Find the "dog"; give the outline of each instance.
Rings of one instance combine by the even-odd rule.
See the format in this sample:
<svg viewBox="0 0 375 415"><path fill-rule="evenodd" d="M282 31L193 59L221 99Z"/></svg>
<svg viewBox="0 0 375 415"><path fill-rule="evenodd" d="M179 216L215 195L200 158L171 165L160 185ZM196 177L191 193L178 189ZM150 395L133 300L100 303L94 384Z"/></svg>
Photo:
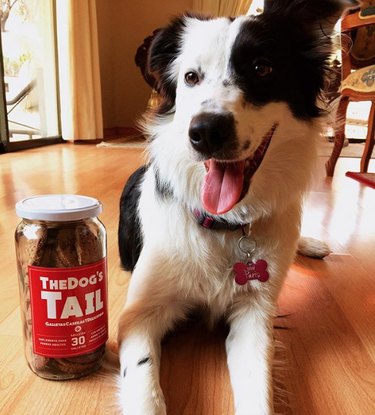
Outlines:
<svg viewBox="0 0 375 415"><path fill-rule="evenodd" d="M272 331L278 296L288 269L295 256L300 236L302 200L310 182L316 155L316 140L320 133L322 112L317 105L324 83L334 26L345 8L356 5L355 1L335 0L275 0L266 2L261 15L214 19L190 15L175 18L168 26L157 32L148 52L148 69L157 81L157 89L162 99L158 108L145 116L143 128L149 139L149 162L132 174L125 187L120 200L119 246L122 267L132 272L126 303L120 317L118 334L120 366L119 392L121 409L125 415L165 415L167 411L159 381L161 338L196 307L206 311L210 325L223 318L230 325L226 344L227 359L237 415L273 414L272 362L274 351ZM314 246L306 239L298 247L304 252L321 256L320 245Z"/></svg>

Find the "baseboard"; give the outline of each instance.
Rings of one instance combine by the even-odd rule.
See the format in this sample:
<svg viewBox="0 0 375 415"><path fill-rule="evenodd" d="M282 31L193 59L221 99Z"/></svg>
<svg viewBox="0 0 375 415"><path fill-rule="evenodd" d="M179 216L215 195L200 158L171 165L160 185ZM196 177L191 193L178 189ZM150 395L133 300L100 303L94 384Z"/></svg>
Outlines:
<svg viewBox="0 0 375 415"><path fill-rule="evenodd" d="M131 135L138 134L140 133L139 129L138 129L134 127L113 127L109 128L104 128L104 141L111 139L122 137L125 137Z"/></svg>
<svg viewBox="0 0 375 415"><path fill-rule="evenodd" d="M104 138L100 138L89 140L74 140L74 144L86 144L90 145L94 144L98 144L104 141L109 141L118 138L124 138L128 136L136 135L137 134L141 134L140 130L134 127L112 127L110 128L105 128L103 132L104 134Z"/></svg>

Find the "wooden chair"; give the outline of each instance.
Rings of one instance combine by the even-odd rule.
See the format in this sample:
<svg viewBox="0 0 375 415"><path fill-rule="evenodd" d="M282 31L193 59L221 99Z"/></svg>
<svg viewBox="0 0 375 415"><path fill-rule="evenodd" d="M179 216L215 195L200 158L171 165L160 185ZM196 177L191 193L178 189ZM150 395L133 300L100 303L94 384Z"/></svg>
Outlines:
<svg viewBox="0 0 375 415"><path fill-rule="evenodd" d="M375 139L375 47L375 0L361 1L361 7L357 10L350 12L341 20L341 31L342 81L340 90L341 96L338 106L336 120L334 148L330 157L326 164L326 168L327 176L333 176L336 163L339 156L342 150L345 139L345 125L347 108L350 101L371 101L371 107L368 119L368 127L365 145L360 165L360 172L367 172L369 162L374 147Z"/></svg>
<svg viewBox="0 0 375 415"><path fill-rule="evenodd" d="M140 69L142 75L147 84L152 88L150 97L148 101L148 109L154 109L158 107L161 101L161 97L159 94L157 82L155 78L149 71L147 64L147 57L149 49L153 40L156 35L161 29L159 28L154 30L152 34L144 39L143 43L138 48L136 52L135 59L136 66Z"/></svg>

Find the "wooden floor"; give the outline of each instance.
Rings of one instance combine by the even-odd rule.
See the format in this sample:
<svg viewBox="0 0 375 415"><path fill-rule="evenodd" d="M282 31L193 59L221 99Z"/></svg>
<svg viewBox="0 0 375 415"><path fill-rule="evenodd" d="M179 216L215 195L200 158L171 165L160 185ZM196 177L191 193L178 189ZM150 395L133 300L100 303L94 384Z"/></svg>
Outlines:
<svg viewBox="0 0 375 415"><path fill-rule="evenodd" d="M359 159L341 159L334 180L324 178L323 158L313 190L309 196L303 227L306 234L324 239L330 243L334 253L323 261L298 258L290 270L280 301L280 315L289 315L276 320L275 326L289 329L275 328L275 337L281 341L282 347L278 352L281 367L274 370L279 391L276 405L279 412L300 415L375 415L375 191L343 176L347 169L358 169ZM123 184L129 175L142 161L141 151L137 149L100 148L90 145L61 144L53 146L0 156L0 253L1 257L0 342L0 413L13 415L88 414L116 414L114 383L104 370L93 376L75 381L57 382L40 379L27 368L23 353L13 233L18 221L14 211L15 201L32 194L57 193L74 193L95 196L104 203L104 212L101 218L108 231L110 330L110 346L115 346L117 320L122 307L130 275L120 270L117 248L118 203ZM208 334L199 323L192 322L181 327L164 341L162 361L162 383L170 415L233 415L233 404L224 354L225 327ZM374 159L369 169L375 171Z"/></svg>

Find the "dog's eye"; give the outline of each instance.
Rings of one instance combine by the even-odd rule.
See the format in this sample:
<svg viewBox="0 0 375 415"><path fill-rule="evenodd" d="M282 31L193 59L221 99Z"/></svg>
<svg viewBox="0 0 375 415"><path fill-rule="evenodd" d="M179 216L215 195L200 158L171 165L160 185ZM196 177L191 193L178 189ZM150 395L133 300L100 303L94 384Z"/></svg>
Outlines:
<svg viewBox="0 0 375 415"><path fill-rule="evenodd" d="M273 68L271 63L269 60L265 59L258 59L260 60L256 60L253 64L253 69L255 73L258 77L265 78L269 76L272 72Z"/></svg>
<svg viewBox="0 0 375 415"><path fill-rule="evenodd" d="M197 73L193 71L190 71L185 74L185 83L190 86L193 86L199 83L200 82L200 78L198 74Z"/></svg>

